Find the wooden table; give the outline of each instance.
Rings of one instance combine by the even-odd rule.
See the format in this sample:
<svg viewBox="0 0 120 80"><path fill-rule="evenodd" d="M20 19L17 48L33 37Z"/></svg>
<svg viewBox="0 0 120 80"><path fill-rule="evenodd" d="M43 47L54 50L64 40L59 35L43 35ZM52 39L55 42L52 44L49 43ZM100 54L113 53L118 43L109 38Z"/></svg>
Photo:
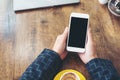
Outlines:
<svg viewBox="0 0 120 80"><path fill-rule="evenodd" d="M90 14L90 26L92 30L93 37L96 44L98 55L101 58L108 59L112 60L112 61L120 75L120 18L116 17L109 12L107 6L108 5L100 5L97 0L81 0L80 4L69 5L56 7L40 9L24 11L14 13L13 8L13 1L11 0L0 0L0 80L18 80L18 79L24 71L39 54L44 48L52 48L53 45L57 35L61 34L66 26L68 26L69 20L69 16L71 12L77 12L86 13ZM63 69L74 69L79 71L84 74L87 79L88 80L90 80L90 77L85 67L85 66L79 58L77 54L73 53L69 53L64 61L62 70Z"/></svg>

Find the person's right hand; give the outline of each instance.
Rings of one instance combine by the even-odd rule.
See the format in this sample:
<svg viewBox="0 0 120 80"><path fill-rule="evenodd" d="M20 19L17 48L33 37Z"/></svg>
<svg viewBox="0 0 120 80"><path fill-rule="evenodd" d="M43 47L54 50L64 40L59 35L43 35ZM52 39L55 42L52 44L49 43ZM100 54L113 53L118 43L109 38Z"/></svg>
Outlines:
<svg viewBox="0 0 120 80"><path fill-rule="evenodd" d="M87 33L88 35L88 41L87 41L85 53L78 53L82 61L86 64L90 61L95 58L97 58L96 49L95 45L92 38L92 34L91 33L89 28Z"/></svg>

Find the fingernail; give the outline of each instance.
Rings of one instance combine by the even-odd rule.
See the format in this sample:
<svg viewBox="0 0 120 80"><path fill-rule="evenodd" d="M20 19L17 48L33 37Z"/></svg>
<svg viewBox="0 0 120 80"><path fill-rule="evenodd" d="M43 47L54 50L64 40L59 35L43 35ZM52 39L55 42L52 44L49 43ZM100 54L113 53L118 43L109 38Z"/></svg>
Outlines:
<svg viewBox="0 0 120 80"><path fill-rule="evenodd" d="M68 27L66 27L65 30L68 30Z"/></svg>

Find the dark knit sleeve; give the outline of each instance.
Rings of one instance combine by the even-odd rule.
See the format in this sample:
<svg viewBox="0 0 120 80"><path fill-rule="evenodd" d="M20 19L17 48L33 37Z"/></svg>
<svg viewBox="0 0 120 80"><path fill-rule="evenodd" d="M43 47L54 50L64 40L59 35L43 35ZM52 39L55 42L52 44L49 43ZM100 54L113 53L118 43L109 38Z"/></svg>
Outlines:
<svg viewBox="0 0 120 80"><path fill-rule="evenodd" d="M62 65L62 61L59 55L55 52L51 50L46 49L45 48L42 52L36 59L26 70L20 78L19 80L53 80L54 77L57 73L61 67Z"/></svg>
<svg viewBox="0 0 120 80"><path fill-rule="evenodd" d="M92 60L86 64L87 69L89 72L93 80L120 80L120 78L116 70L111 61L103 59L97 58Z"/></svg>

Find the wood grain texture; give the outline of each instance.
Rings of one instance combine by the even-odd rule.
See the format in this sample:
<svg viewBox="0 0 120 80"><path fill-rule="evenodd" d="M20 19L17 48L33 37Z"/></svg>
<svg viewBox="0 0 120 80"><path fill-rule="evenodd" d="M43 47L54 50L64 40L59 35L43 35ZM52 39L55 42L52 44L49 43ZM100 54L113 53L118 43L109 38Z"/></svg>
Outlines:
<svg viewBox="0 0 120 80"><path fill-rule="evenodd" d="M109 12L107 6L105 5L100 5L97 0L81 0L80 4L69 5L56 7L40 9L25 11L18 12L14 13L13 10L13 1L11 0L0 0L0 80L18 80L18 79L24 71L34 60L44 48L52 48L52 47L57 36L57 35L61 34L66 26L68 26L69 20L69 16L71 12L77 12L86 13L90 14L90 24L95 44L96 42L97 51L100 58L109 59L112 61L120 75L120 63L119 65L120 59L120 18L116 17ZM89 75L85 67L85 66L79 58L77 54L73 53L69 53L64 61L62 70L63 69L69 69L67 68L75 69L79 71L84 74L87 79L87 80L91 80Z"/></svg>

